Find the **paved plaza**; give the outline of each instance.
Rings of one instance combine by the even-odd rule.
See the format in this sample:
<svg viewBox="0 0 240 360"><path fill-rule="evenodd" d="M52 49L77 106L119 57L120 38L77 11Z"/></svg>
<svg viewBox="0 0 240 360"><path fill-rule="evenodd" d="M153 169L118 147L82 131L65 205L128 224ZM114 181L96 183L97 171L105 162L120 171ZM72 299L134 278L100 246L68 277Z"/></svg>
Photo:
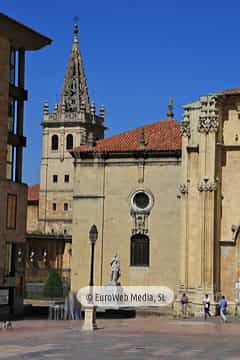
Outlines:
<svg viewBox="0 0 240 360"><path fill-rule="evenodd" d="M218 317L206 322L202 320L173 320L157 317L148 317L146 318L112 320L102 319L98 321L99 330L91 333L81 332L82 321L63 321L29 320L15 322L13 330L0 330L0 359L24 360L33 359L41 360L52 359L61 360L66 359L77 360L130 359L136 360L159 359L183 359L240 360L240 322L236 319L227 324L221 324Z"/></svg>

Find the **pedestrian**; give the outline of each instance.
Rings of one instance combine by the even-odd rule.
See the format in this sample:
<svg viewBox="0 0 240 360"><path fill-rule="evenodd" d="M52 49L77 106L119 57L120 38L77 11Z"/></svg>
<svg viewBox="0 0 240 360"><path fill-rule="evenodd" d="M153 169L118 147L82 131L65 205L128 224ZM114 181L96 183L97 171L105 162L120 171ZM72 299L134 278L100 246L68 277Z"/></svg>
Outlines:
<svg viewBox="0 0 240 360"><path fill-rule="evenodd" d="M189 302L188 297L185 293L183 293L181 298L182 312L184 318L186 318L187 317L188 303Z"/></svg>
<svg viewBox="0 0 240 360"><path fill-rule="evenodd" d="M218 303L220 311L220 316L224 323L225 322L227 321L227 319L225 315L227 306L227 302L225 298L225 296L222 296L220 300L219 301L219 305Z"/></svg>
<svg viewBox="0 0 240 360"><path fill-rule="evenodd" d="M204 318L206 321L207 317L211 317L210 308L210 299L208 295L209 294L205 294L205 296L203 300L204 312Z"/></svg>
<svg viewBox="0 0 240 360"><path fill-rule="evenodd" d="M82 320L82 313L81 304L78 300L76 296L75 301L75 320Z"/></svg>
<svg viewBox="0 0 240 360"><path fill-rule="evenodd" d="M71 320L75 320L75 296L73 292L70 292L68 296L69 306L69 319Z"/></svg>
<svg viewBox="0 0 240 360"><path fill-rule="evenodd" d="M64 308L64 320L68 320L69 318L69 300L68 296L65 297Z"/></svg>

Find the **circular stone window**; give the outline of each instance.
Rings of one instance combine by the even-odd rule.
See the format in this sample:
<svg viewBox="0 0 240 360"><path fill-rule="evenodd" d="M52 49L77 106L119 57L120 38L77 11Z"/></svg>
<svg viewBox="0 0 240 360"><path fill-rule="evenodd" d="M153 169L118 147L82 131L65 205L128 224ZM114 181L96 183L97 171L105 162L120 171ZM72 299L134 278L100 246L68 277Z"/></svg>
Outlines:
<svg viewBox="0 0 240 360"><path fill-rule="evenodd" d="M148 207L150 202L149 196L146 193L142 192L138 192L138 193L134 195L133 200L134 205L138 208L142 210Z"/></svg>
<svg viewBox="0 0 240 360"><path fill-rule="evenodd" d="M149 193L145 191L141 190L139 190L132 195L131 200L131 207L134 212L144 213L148 213L151 209L153 205L153 196Z"/></svg>

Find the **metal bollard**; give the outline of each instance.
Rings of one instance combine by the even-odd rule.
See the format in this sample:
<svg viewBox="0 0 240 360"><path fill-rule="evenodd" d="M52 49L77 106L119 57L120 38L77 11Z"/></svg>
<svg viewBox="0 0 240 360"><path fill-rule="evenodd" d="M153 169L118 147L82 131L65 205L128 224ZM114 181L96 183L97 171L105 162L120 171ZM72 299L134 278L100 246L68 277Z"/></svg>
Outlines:
<svg viewBox="0 0 240 360"><path fill-rule="evenodd" d="M54 306L55 305L51 304L49 306L49 311L48 316L49 320L53 320L54 318Z"/></svg>
<svg viewBox="0 0 240 360"><path fill-rule="evenodd" d="M54 318L55 320L59 320L59 305L55 305L54 307L55 313L55 317Z"/></svg>
<svg viewBox="0 0 240 360"><path fill-rule="evenodd" d="M64 320L64 305L60 305L61 311L61 320Z"/></svg>

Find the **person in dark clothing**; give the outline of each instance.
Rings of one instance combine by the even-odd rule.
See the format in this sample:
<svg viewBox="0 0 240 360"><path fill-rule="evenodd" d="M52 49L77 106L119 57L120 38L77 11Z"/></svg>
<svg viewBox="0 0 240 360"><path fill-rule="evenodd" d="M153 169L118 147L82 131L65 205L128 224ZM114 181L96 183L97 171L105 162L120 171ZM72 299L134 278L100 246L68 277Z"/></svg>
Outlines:
<svg viewBox="0 0 240 360"><path fill-rule="evenodd" d="M209 294L205 294L205 296L203 300L204 310L204 318L206 321L207 317L211 317L210 308L210 299L208 295Z"/></svg>
<svg viewBox="0 0 240 360"><path fill-rule="evenodd" d="M188 297L185 293L183 293L181 298L182 312L184 318L186 318L187 317L188 303L189 302Z"/></svg>

